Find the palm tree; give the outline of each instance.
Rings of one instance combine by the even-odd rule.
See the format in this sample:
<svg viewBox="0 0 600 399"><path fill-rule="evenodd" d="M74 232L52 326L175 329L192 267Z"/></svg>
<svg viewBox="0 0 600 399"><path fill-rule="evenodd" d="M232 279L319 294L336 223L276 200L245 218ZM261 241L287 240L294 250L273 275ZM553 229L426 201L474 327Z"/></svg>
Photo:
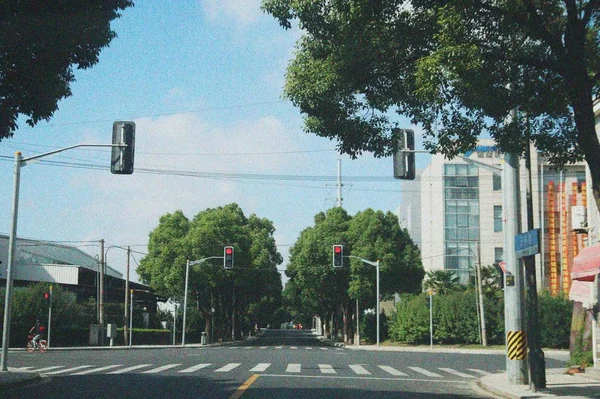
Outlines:
<svg viewBox="0 0 600 399"><path fill-rule="evenodd" d="M456 291L460 290L461 286L459 282L459 277L455 275L454 271L442 270L433 270L426 273L427 277L424 281L423 285L425 289L431 289L434 293L444 295Z"/></svg>

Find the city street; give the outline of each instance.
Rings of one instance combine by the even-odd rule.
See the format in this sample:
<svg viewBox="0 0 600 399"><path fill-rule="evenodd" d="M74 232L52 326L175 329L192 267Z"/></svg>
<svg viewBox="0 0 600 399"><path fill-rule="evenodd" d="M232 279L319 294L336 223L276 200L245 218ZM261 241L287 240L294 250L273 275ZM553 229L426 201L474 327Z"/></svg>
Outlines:
<svg viewBox="0 0 600 399"><path fill-rule="evenodd" d="M234 345L217 347L93 350L51 350L46 353L11 352L10 368L39 372L47 376L41 382L0 393L3 398L22 398L43 397L48 398L81 397L90 398L113 397L142 398L188 398L209 397L220 398L241 397L246 398L333 397L356 398L415 398L484 397L471 390L469 383L477 378L504 370L505 356L500 354L478 354L417 352L359 351L325 345L310 331L286 330L266 330L263 336ZM548 358L548 367L559 367L565 364Z"/></svg>

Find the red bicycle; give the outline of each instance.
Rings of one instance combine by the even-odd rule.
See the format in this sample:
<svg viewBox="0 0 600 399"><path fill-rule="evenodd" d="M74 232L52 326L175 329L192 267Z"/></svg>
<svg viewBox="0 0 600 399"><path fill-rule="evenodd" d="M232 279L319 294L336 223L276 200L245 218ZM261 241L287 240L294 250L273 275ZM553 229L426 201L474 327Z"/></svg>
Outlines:
<svg viewBox="0 0 600 399"><path fill-rule="evenodd" d="M39 352L45 353L47 350L47 341L43 339L39 339L36 346L33 341L34 335L29 334L31 335L28 335L27 350L29 353L33 353L37 348L41 351Z"/></svg>

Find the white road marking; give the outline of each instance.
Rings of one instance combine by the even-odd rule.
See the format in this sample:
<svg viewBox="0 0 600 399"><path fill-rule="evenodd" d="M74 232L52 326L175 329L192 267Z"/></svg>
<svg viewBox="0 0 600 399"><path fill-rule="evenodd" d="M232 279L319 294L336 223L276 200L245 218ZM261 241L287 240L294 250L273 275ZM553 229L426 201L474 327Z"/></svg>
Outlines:
<svg viewBox="0 0 600 399"><path fill-rule="evenodd" d="M152 364L141 364L133 366L132 366L119 370L107 373L108 374L120 374L136 370L147 367L152 366Z"/></svg>
<svg viewBox="0 0 600 399"><path fill-rule="evenodd" d="M322 374L335 374L337 373L330 364L320 364L318 365Z"/></svg>
<svg viewBox="0 0 600 399"><path fill-rule="evenodd" d="M277 346L274 348L278 349L282 349L284 347L282 346Z"/></svg>
<svg viewBox="0 0 600 399"><path fill-rule="evenodd" d="M271 365L270 363L259 363L253 368L249 370L252 372L263 372L267 370Z"/></svg>
<svg viewBox="0 0 600 399"><path fill-rule="evenodd" d="M378 367L384 371L385 371L390 374L396 376L403 376L407 377L408 375L394 368L389 366L379 365Z"/></svg>
<svg viewBox="0 0 600 399"><path fill-rule="evenodd" d="M349 365L350 369L352 369L356 374L361 375L370 375L371 373L365 369L362 365Z"/></svg>
<svg viewBox="0 0 600 399"><path fill-rule="evenodd" d="M212 364L200 364L193 366L180 371L178 372L181 373L189 373L194 372L200 369L210 366Z"/></svg>
<svg viewBox="0 0 600 399"><path fill-rule="evenodd" d="M73 375L84 375L103 371L122 366L123 365L120 364L116 365L112 365L100 367L79 372L72 374Z"/></svg>
<svg viewBox="0 0 600 399"><path fill-rule="evenodd" d="M288 364L286 371L288 373L300 373L301 371L301 364Z"/></svg>
<svg viewBox="0 0 600 399"><path fill-rule="evenodd" d="M474 376L460 372L450 368L438 368L441 370L454 375L465 378L475 378Z"/></svg>
<svg viewBox="0 0 600 399"><path fill-rule="evenodd" d="M290 349L297 349L297 347L295 346L291 346Z"/></svg>
<svg viewBox="0 0 600 399"><path fill-rule="evenodd" d="M144 373L158 373L172 368L180 366L182 364L167 364L167 365L155 368L155 369L148 370L143 372Z"/></svg>
<svg viewBox="0 0 600 399"><path fill-rule="evenodd" d="M479 369L468 369L468 370L485 376L489 375L493 374L492 373Z"/></svg>
<svg viewBox="0 0 600 399"><path fill-rule="evenodd" d="M53 370L60 368L66 367L64 366L50 366L52 367L47 367L39 369L33 370L36 372L41 372ZM31 368L33 367L26 367L24 368L19 369L21 370L26 370Z"/></svg>
<svg viewBox="0 0 600 399"><path fill-rule="evenodd" d="M407 367L411 369L413 369L412 370L429 377L433 377L442 378L442 376L438 374L434 373L419 367Z"/></svg>
<svg viewBox="0 0 600 399"><path fill-rule="evenodd" d="M242 364L240 363L230 363L214 371L217 372L228 372L236 368Z"/></svg>
<svg viewBox="0 0 600 399"><path fill-rule="evenodd" d="M93 367L93 365L82 365L84 366L71 367L73 368L59 370L46 373L45 374L49 375L53 375L57 374L66 373L74 371L79 370L86 368Z"/></svg>

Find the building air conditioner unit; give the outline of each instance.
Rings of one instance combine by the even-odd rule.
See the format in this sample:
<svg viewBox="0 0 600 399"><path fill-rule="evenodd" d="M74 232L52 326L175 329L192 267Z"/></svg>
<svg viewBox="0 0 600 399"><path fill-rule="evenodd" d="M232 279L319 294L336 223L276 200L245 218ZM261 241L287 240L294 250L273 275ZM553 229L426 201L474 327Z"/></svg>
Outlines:
<svg viewBox="0 0 600 399"><path fill-rule="evenodd" d="M587 231L587 214L586 207L582 206L572 206L571 209L571 215L572 229L578 231Z"/></svg>

